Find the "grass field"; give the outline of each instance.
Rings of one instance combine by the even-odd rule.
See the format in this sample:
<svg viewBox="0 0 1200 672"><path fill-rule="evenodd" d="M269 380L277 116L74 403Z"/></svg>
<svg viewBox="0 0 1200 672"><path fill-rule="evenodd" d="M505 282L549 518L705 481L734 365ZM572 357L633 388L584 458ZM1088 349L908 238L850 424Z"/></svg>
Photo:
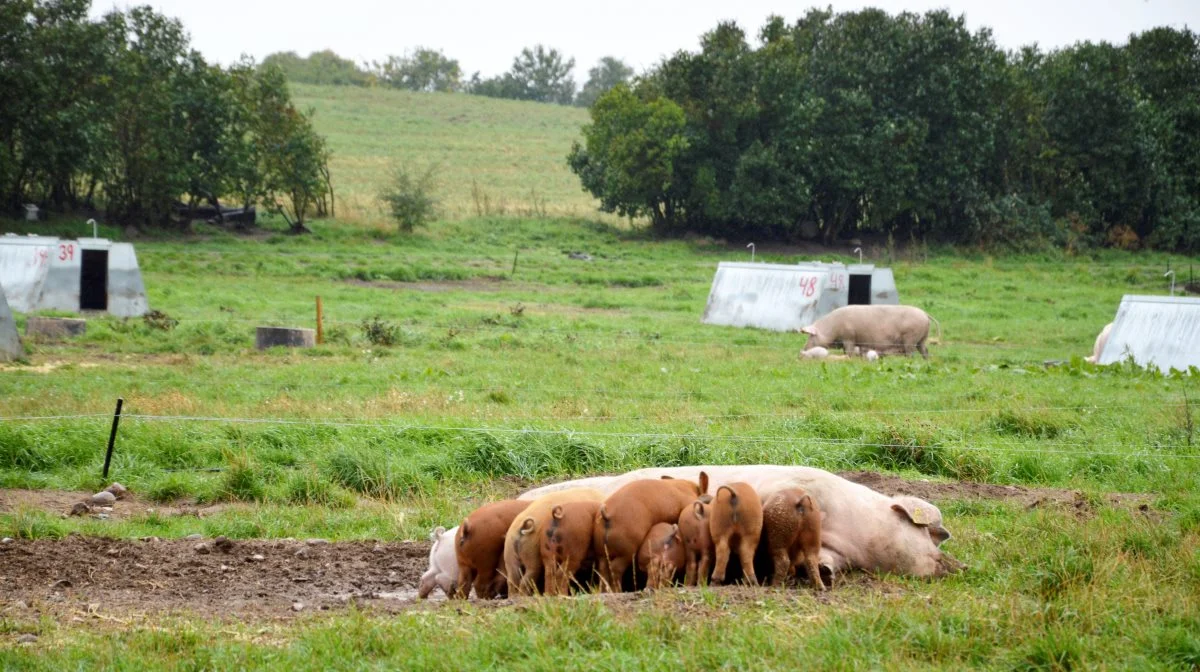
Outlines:
<svg viewBox="0 0 1200 672"><path fill-rule="evenodd" d="M716 263L746 254L714 240L660 241L592 216L562 163L581 111L467 98L297 86L299 100L315 105L337 157L334 176L354 209L349 222L315 222L313 236L292 237L268 230L246 239L202 227L194 237L139 240L137 249L152 307L179 321L167 331L140 321L91 316L86 336L67 343L30 343L28 361L0 369L0 534L23 544L78 533L123 539L226 535L232 538L424 539L433 525L453 525L477 505L534 483L650 465L766 462L894 472L906 478L1079 491L1076 507L962 496L936 499L954 536L944 547L971 569L936 582L886 576L851 580L824 600L802 590L693 590L622 599L531 599L512 606L446 605L385 611L354 606L286 618L186 612L168 615L6 600L4 555L0 555L0 669L469 668L562 669L565 660L585 668L821 668L1194 669L1200 662L1200 439L1194 428L1200 389L1193 377L1085 364L1096 334L1126 293L1164 293L1162 271L1198 260L1123 253L994 257L974 253L869 251L868 256L893 266L902 301L925 308L942 322L945 336L928 361L887 358L878 363L801 361L797 335L706 326L699 322ZM396 152L418 162L434 158L455 175L451 216L409 237L391 233L366 205L380 170ZM126 399L112 474L151 506L221 503L205 518L143 512L117 519L61 518L56 510L3 504L12 491L95 489L116 397ZM309 351L253 350L256 325L312 326L315 295L324 298L327 343ZM579 216L473 216L470 176L517 203L526 186L545 193L549 211ZM839 252L759 246L764 261L850 260ZM452 119L474 119L462 138Z"/></svg>
<svg viewBox="0 0 1200 672"><path fill-rule="evenodd" d="M377 194L386 184L394 165L420 171L435 166L442 212L448 218L484 215L526 215L585 216L594 212L597 201L581 189L565 162L572 141L580 137L580 126L589 120L587 111L581 108L451 94L419 94L401 91L294 84L292 92L299 108L315 110L315 129L326 137L334 151L331 166L339 200L340 216L366 222L378 216Z"/></svg>

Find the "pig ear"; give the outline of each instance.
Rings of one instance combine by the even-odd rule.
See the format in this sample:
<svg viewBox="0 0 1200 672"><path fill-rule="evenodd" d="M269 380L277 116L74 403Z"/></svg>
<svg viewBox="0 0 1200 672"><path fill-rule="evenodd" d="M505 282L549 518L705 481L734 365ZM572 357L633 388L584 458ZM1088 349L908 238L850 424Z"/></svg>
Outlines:
<svg viewBox="0 0 1200 672"><path fill-rule="evenodd" d="M701 520L705 520L705 515L703 503L696 501L693 505L693 513L696 519Z"/></svg>
<svg viewBox="0 0 1200 672"><path fill-rule="evenodd" d="M702 470L699 475L699 482L700 494L704 494L708 491L709 481L709 477L707 473Z"/></svg>
<svg viewBox="0 0 1200 672"><path fill-rule="evenodd" d="M669 475L663 475L659 478L661 478L661 480L674 480L674 477L673 477Z"/></svg>
<svg viewBox="0 0 1200 672"><path fill-rule="evenodd" d="M461 539L467 539L470 532L468 525L468 520L464 519L460 526L459 535Z"/></svg>
<svg viewBox="0 0 1200 672"><path fill-rule="evenodd" d="M811 325L804 327L800 329L800 333L806 334L812 336L817 336L817 332L815 328Z"/></svg>
<svg viewBox="0 0 1200 672"><path fill-rule="evenodd" d="M912 523L919 526L925 526L932 522L932 518L926 510L918 505L907 503L893 503L891 507L894 511L900 513Z"/></svg>
<svg viewBox="0 0 1200 672"><path fill-rule="evenodd" d="M552 511L552 517L558 520L562 520L564 516L562 504L554 507Z"/></svg>
<svg viewBox="0 0 1200 672"><path fill-rule="evenodd" d="M682 535L678 524L674 524L672 527L672 537L677 541L681 543L683 542Z"/></svg>
<svg viewBox="0 0 1200 672"><path fill-rule="evenodd" d="M532 532L535 526L535 522L533 518L527 518L523 523L519 531L521 535L526 535Z"/></svg>

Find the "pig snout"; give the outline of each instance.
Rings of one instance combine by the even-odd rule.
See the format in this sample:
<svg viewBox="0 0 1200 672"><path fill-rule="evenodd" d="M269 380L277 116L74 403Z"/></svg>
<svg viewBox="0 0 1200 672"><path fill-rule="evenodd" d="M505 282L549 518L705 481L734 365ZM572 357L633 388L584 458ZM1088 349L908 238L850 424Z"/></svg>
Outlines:
<svg viewBox="0 0 1200 672"><path fill-rule="evenodd" d="M944 552L940 552L936 559L936 564L934 574L935 577L942 577L962 572L969 569L968 565L956 559Z"/></svg>

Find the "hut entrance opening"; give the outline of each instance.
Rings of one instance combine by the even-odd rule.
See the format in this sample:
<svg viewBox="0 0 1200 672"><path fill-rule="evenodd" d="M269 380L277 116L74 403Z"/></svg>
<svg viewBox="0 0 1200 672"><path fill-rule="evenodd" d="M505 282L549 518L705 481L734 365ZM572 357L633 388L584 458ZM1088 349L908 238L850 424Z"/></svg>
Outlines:
<svg viewBox="0 0 1200 672"><path fill-rule="evenodd" d="M853 274L849 275L848 301L848 305L864 305L871 304L871 285L872 275L868 273L866 274Z"/></svg>
<svg viewBox="0 0 1200 672"><path fill-rule="evenodd" d="M100 250L82 249L80 280L80 310L107 311L107 301L108 250Z"/></svg>

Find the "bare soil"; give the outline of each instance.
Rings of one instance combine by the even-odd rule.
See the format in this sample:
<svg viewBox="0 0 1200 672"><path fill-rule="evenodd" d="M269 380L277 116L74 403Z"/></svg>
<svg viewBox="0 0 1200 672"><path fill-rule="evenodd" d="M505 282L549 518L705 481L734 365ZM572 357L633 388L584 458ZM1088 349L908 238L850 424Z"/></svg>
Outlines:
<svg viewBox="0 0 1200 672"><path fill-rule="evenodd" d="M76 503L87 501L93 493L82 491L0 489L0 513L9 513L22 509L32 509L54 514L68 514ZM147 515L153 512L164 516L187 515L202 517L227 510L232 505L222 504L214 504L201 506L185 503L179 503L172 505L163 505L141 499L130 492L124 499L118 500L110 510L94 509L87 515L94 516L104 513L108 518L116 520Z"/></svg>
<svg viewBox="0 0 1200 672"><path fill-rule="evenodd" d="M390 598L400 604L414 602L417 581L428 565L429 542L329 542L247 540L216 544L211 540L119 540L71 535L61 540L16 540L0 544L0 613L11 610L36 613L93 612L118 614L188 612L216 617L250 615L280 616L347 605L352 599Z"/></svg>

